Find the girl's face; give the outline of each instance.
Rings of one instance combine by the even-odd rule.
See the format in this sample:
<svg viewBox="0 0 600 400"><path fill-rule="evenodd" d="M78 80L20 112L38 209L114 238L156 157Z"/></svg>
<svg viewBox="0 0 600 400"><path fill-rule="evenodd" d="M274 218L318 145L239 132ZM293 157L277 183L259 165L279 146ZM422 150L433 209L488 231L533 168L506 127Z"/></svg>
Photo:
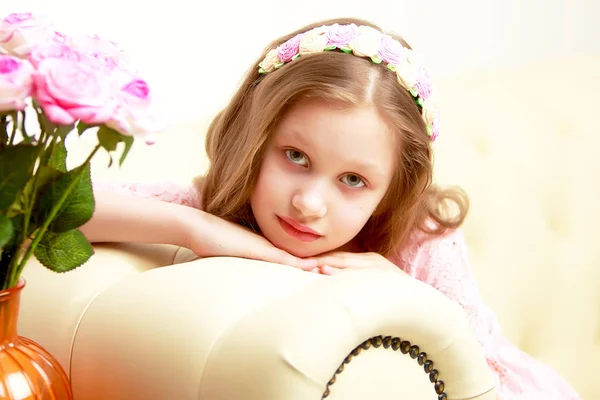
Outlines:
<svg viewBox="0 0 600 400"><path fill-rule="evenodd" d="M307 99L298 103L288 111L275 130L273 139L266 151L261 167L256 187L251 198L251 205L254 216L264 236L276 246L300 257L308 257L338 249L350 250L353 238L360 232L386 193L394 173L396 144L388 127L375 108L368 106L361 107L345 106L319 99Z"/></svg>

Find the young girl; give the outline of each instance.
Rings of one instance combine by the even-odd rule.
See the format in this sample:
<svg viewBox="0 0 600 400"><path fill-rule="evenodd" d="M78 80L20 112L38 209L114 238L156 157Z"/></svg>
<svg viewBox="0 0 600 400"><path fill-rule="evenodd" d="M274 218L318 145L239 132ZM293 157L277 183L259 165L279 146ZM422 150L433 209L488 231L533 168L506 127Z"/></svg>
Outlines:
<svg viewBox="0 0 600 400"><path fill-rule="evenodd" d="M467 256L465 240L456 229L463 223L468 206L467 198L460 190L443 190L432 185L432 143L439 134L438 118L430 80L418 57L400 37L386 34L365 20L343 19L322 22L303 28L271 43L253 66L230 103L213 121L207 133L206 148L211 164L208 174L188 189L131 185L110 191L98 191L95 217L82 229L91 241L126 241L171 243L189 248L200 256L235 256L272 261L323 274L334 274L348 268L391 268L428 283L462 305L483 348L489 366L497 378L498 399L580 399L556 372L514 347L503 337L495 314L481 300ZM118 190L138 194L135 198L114 192Z"/></svg>

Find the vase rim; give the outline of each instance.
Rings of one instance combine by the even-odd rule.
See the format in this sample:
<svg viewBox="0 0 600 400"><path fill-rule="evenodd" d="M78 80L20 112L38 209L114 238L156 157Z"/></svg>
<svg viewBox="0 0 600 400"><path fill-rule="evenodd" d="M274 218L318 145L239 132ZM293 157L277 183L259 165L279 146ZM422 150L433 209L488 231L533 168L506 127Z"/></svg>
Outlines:
<svg viewBox="0 0 600 400"><path fill-rule="evenodd" d="M21 291L25 286L26 282L24 278L19 278L19 279L16 285L7 289L1 290L0 291L0 298L9 296L14 293L17 292Z"/></svg>

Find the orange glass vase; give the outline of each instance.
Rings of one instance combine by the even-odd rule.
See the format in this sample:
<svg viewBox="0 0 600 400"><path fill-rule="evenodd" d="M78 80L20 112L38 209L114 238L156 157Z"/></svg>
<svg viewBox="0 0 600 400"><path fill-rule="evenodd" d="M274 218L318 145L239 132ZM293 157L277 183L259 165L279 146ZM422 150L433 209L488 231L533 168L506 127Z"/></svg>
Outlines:
<svg viewBox="0 0 600 400"><path fill-rule="evenodd" d="M21 292L25 285L25 281L21 279L15 287L0 292L0 400L72 400L72 393L69 380L60 363L38 344L17 334L17 324L19 312Z"/></svg>

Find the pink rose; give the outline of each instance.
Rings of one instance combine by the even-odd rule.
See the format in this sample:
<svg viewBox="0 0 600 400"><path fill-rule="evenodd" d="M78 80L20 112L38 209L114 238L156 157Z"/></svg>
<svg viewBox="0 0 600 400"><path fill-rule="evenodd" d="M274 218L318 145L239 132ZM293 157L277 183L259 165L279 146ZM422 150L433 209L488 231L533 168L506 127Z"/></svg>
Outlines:
<svg viewBox="0 0 600 400"><path fill-rule="evenodd" d="M106 122L114 113L118 105L116 100L114 83L106 73L82 61L77 62L69 59L53 58L47 58L39 64L37 72L34 73L35 91L34 95L49 120L57 124L69 125L79 120L88 124L98 124Z"/></svg>
<svg viewBox="0 0 600 400"><path fill-rule="evenodd" d="M430 76L424 67L420 67L418 71L417 79L415 85L420 96L423 101L427 100L430 96L432 92L432 85Z"/></svg>
<svg viewBox="0 0 600 400"><path fill-rule="evenodd" d="M0 55L0 112L4 111L21 110L27 106L25 101L31 94L33 86L33 80L32 76L34 69L32 65L28 62L12 56L4 55Z"/></svg>
<svg viewBox="0 0 600 400"><path fill-rule="evenodd" d="M36 67L44 60L48 58L55 58L66 59L74 61L79 61L83 58L81 54L70 47L63 44L55 43L54 44L44 45L34 47L29 55L29 61Z"/></svg>
<svg viewBox="0 0 600 400"><path fill-rule="evenodd" d="M357 36L358 32L358 28L355 24L343 25L335 24L330 27L326 34L327 40L327 46L331 46L342 47L346 46Z"/></svg>
<svg viewBox="0 0 600 400"><path fill-rule="evenodd" d="M399 63L405 59L405 48L398 41L393 38L389 36L385 35L382 40L380 46L379 51L379 55L384 62L395 65Z"/></svg>
<svg viewBox="0 0 600 400"><path fill-rule="evenodd" d="M144 135L160 130L159 123L151 111L152 100L150 89L146 81L135 77L126 84L121 89L118 95L119 106L116 112L106 123L107 126L125 135L131 136Z"/></svg>
<svg viewBox="0 0 600 400"><path fill-rule="evenodd" d="M104 67L110 70L119 67L124 67L128 62L123 51L118 44L112 41L100 38L99 36L95 35L79 34L81 35L69 36L65 36L64 43L75 50L90 57L96 61L99 67Z"/></svg>
<svg viewBox="0 0 600 400"><path fill-rule="evenodd" d="M295 56L299 53L299 49L300 41L302 38L303 34L301 33L290 39L278 47L278 58L283 62L289 62Z"/></svg>
<svg viewBox="0 0 600 400"><path fill-rule="evenodd" d="M33 47L39 44L46 43L50 43L54 40L55 32L51 24L43 19L35 17L30 13L13 14L9 15L0 21L0 53L6 53L21 57L27 56Z"/></svg>

